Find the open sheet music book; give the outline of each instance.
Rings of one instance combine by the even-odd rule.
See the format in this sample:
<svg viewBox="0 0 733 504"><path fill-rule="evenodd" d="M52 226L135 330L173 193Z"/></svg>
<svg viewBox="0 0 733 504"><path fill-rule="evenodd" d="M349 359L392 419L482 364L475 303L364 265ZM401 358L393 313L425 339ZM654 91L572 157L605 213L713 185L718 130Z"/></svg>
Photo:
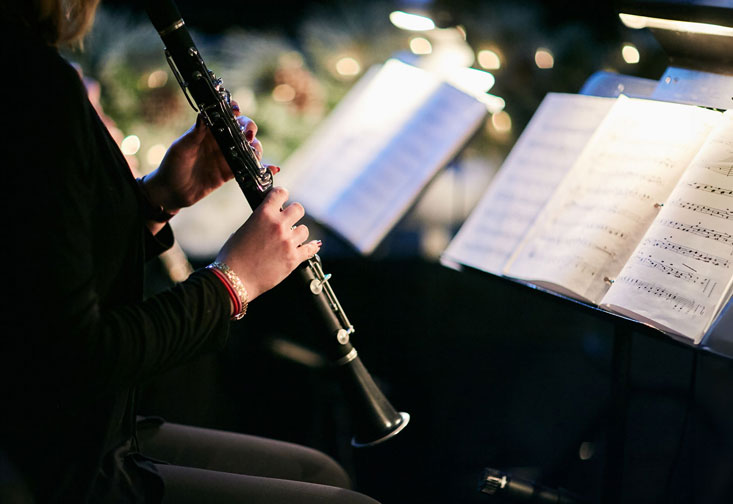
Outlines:
<svg viewBox="0 0 733 504"><path fill-rule="evenodd" d="M519 280L585 302L652 326L686 342L699 345L730 298L733 273L733 117L730 113L671 103L622 97L617 99L565 94L549 94L525 129L488 190L442 256L444 264L460 264Z"/></svg>
<svg viewBox="0 0 733 504"><path fill-rule="evenodd" d="M454 87L432 73L396 60L389 60L382 65L371 69L347 94L328 117L284 163L278 182L288 187L294 199L302 203L309 215L341 235L363 254L369 254L405 213L432 177L454 157L479 127L487 114L487 106L481 98Z"/></svg>

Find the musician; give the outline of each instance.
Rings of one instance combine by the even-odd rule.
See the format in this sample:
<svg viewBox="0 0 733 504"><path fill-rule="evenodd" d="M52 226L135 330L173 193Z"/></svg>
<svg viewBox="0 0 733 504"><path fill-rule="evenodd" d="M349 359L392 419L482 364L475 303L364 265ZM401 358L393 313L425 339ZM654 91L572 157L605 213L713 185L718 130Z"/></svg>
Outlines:
<svg viewBox="0 0 733 504"><path fill-rule="evenodd" d="M58 45L78 43L91 26L98 0L0 0L0 43L4 73L4 129L2 166L5 276L10 278L2 308L2 421L0 425L0 502L198 502L374 503L372 499L348 490L349 480L344 470L326 455L304 447L241 435L149 421L138 429L135 402L136 388L152 377L201 354L223 348L231 318L243 317L250 302L285 278L300 263L318 252L321 243L308 240L308 228L297 224L305 212L298 203L287 204L288 191L277 187L223 246L213 266L199 270L174 288L143 300L143 262L171 246L173 237L168 220L226 182L232 176L210 132L200 120L171 147L158 170L138 182L89 101L78 72L57 53ZM262 153L255 123L242 115L237 119L259 157Z"/></svg>

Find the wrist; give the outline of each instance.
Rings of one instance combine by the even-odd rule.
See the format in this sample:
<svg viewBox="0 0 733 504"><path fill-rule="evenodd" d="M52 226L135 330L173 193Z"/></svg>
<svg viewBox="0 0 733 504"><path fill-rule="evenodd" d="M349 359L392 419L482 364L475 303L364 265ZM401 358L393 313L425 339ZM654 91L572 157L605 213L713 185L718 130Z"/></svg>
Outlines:
<svg viewBox="0 0 733 504"><path fill-rule="evenodd" d="M172 208L164 203L165 199L154 183L151 175L145 175L137 179L137 181L140 191L143 206L142 208L144 217L148 220L159 223L164 223L168 221L177 214L180 209L176 208Z"/></svg>

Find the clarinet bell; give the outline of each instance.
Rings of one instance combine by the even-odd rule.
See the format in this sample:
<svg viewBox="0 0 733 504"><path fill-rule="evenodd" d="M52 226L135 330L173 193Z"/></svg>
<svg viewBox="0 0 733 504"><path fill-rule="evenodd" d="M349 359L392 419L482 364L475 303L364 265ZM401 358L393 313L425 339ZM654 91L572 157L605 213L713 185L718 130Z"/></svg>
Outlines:
<svg viewBox="0 0 733 504"><path fill-rule="evenodd" d="M339 370L348 405L350 406L354 435L351 442L352 446L357 447L375 446L391 438L404 429L410 420L410 414L403 412L397 412L377 386L357 355L354 358L340 365Z"/></svg>

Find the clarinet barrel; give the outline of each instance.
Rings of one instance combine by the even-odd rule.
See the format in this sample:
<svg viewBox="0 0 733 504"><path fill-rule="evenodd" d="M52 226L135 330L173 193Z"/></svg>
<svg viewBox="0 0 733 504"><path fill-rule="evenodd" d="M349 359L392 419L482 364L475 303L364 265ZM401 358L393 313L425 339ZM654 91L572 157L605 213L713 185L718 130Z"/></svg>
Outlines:
<svg viewBox="0 0 733 504"><path fill-rule="evenodd" d="M145 0L145 6L149 17L163 41L168 62L191 106L201 115L211 131L249 204L253 209L260 204L272 186L272 175L258 160L252 148L244 137L230 105L230 96L220 80L207 68L184 23L173 0ZM326 328L326 332L320 340L323 347L319 349L327 356L336 369L350 409L354 431L352 445L359 447L376 445L398 434L409 422L410 414L397 412L378 387L363 364L349 339L354 329L345 314L329 282L330 275L324 274L319 256L315 256L302 264L294 272L300 279L304 294L310 297Z"/></svg>
<svg viewBox="0 0 733 504"><path fill-rule="evenodd" d="M356 447L373 446L393 437L406 426L410 418L408 413L396 411L373 380L350 341L350 337L354 329L335 295L329 281L330 275L324 274L319 257L315 256L300 266L296 272L308 286L312 300L326 327L326 339L323 344L323 349L331 362L335 367L350 410L353 423L354 434L351 444Z"/></svg>

